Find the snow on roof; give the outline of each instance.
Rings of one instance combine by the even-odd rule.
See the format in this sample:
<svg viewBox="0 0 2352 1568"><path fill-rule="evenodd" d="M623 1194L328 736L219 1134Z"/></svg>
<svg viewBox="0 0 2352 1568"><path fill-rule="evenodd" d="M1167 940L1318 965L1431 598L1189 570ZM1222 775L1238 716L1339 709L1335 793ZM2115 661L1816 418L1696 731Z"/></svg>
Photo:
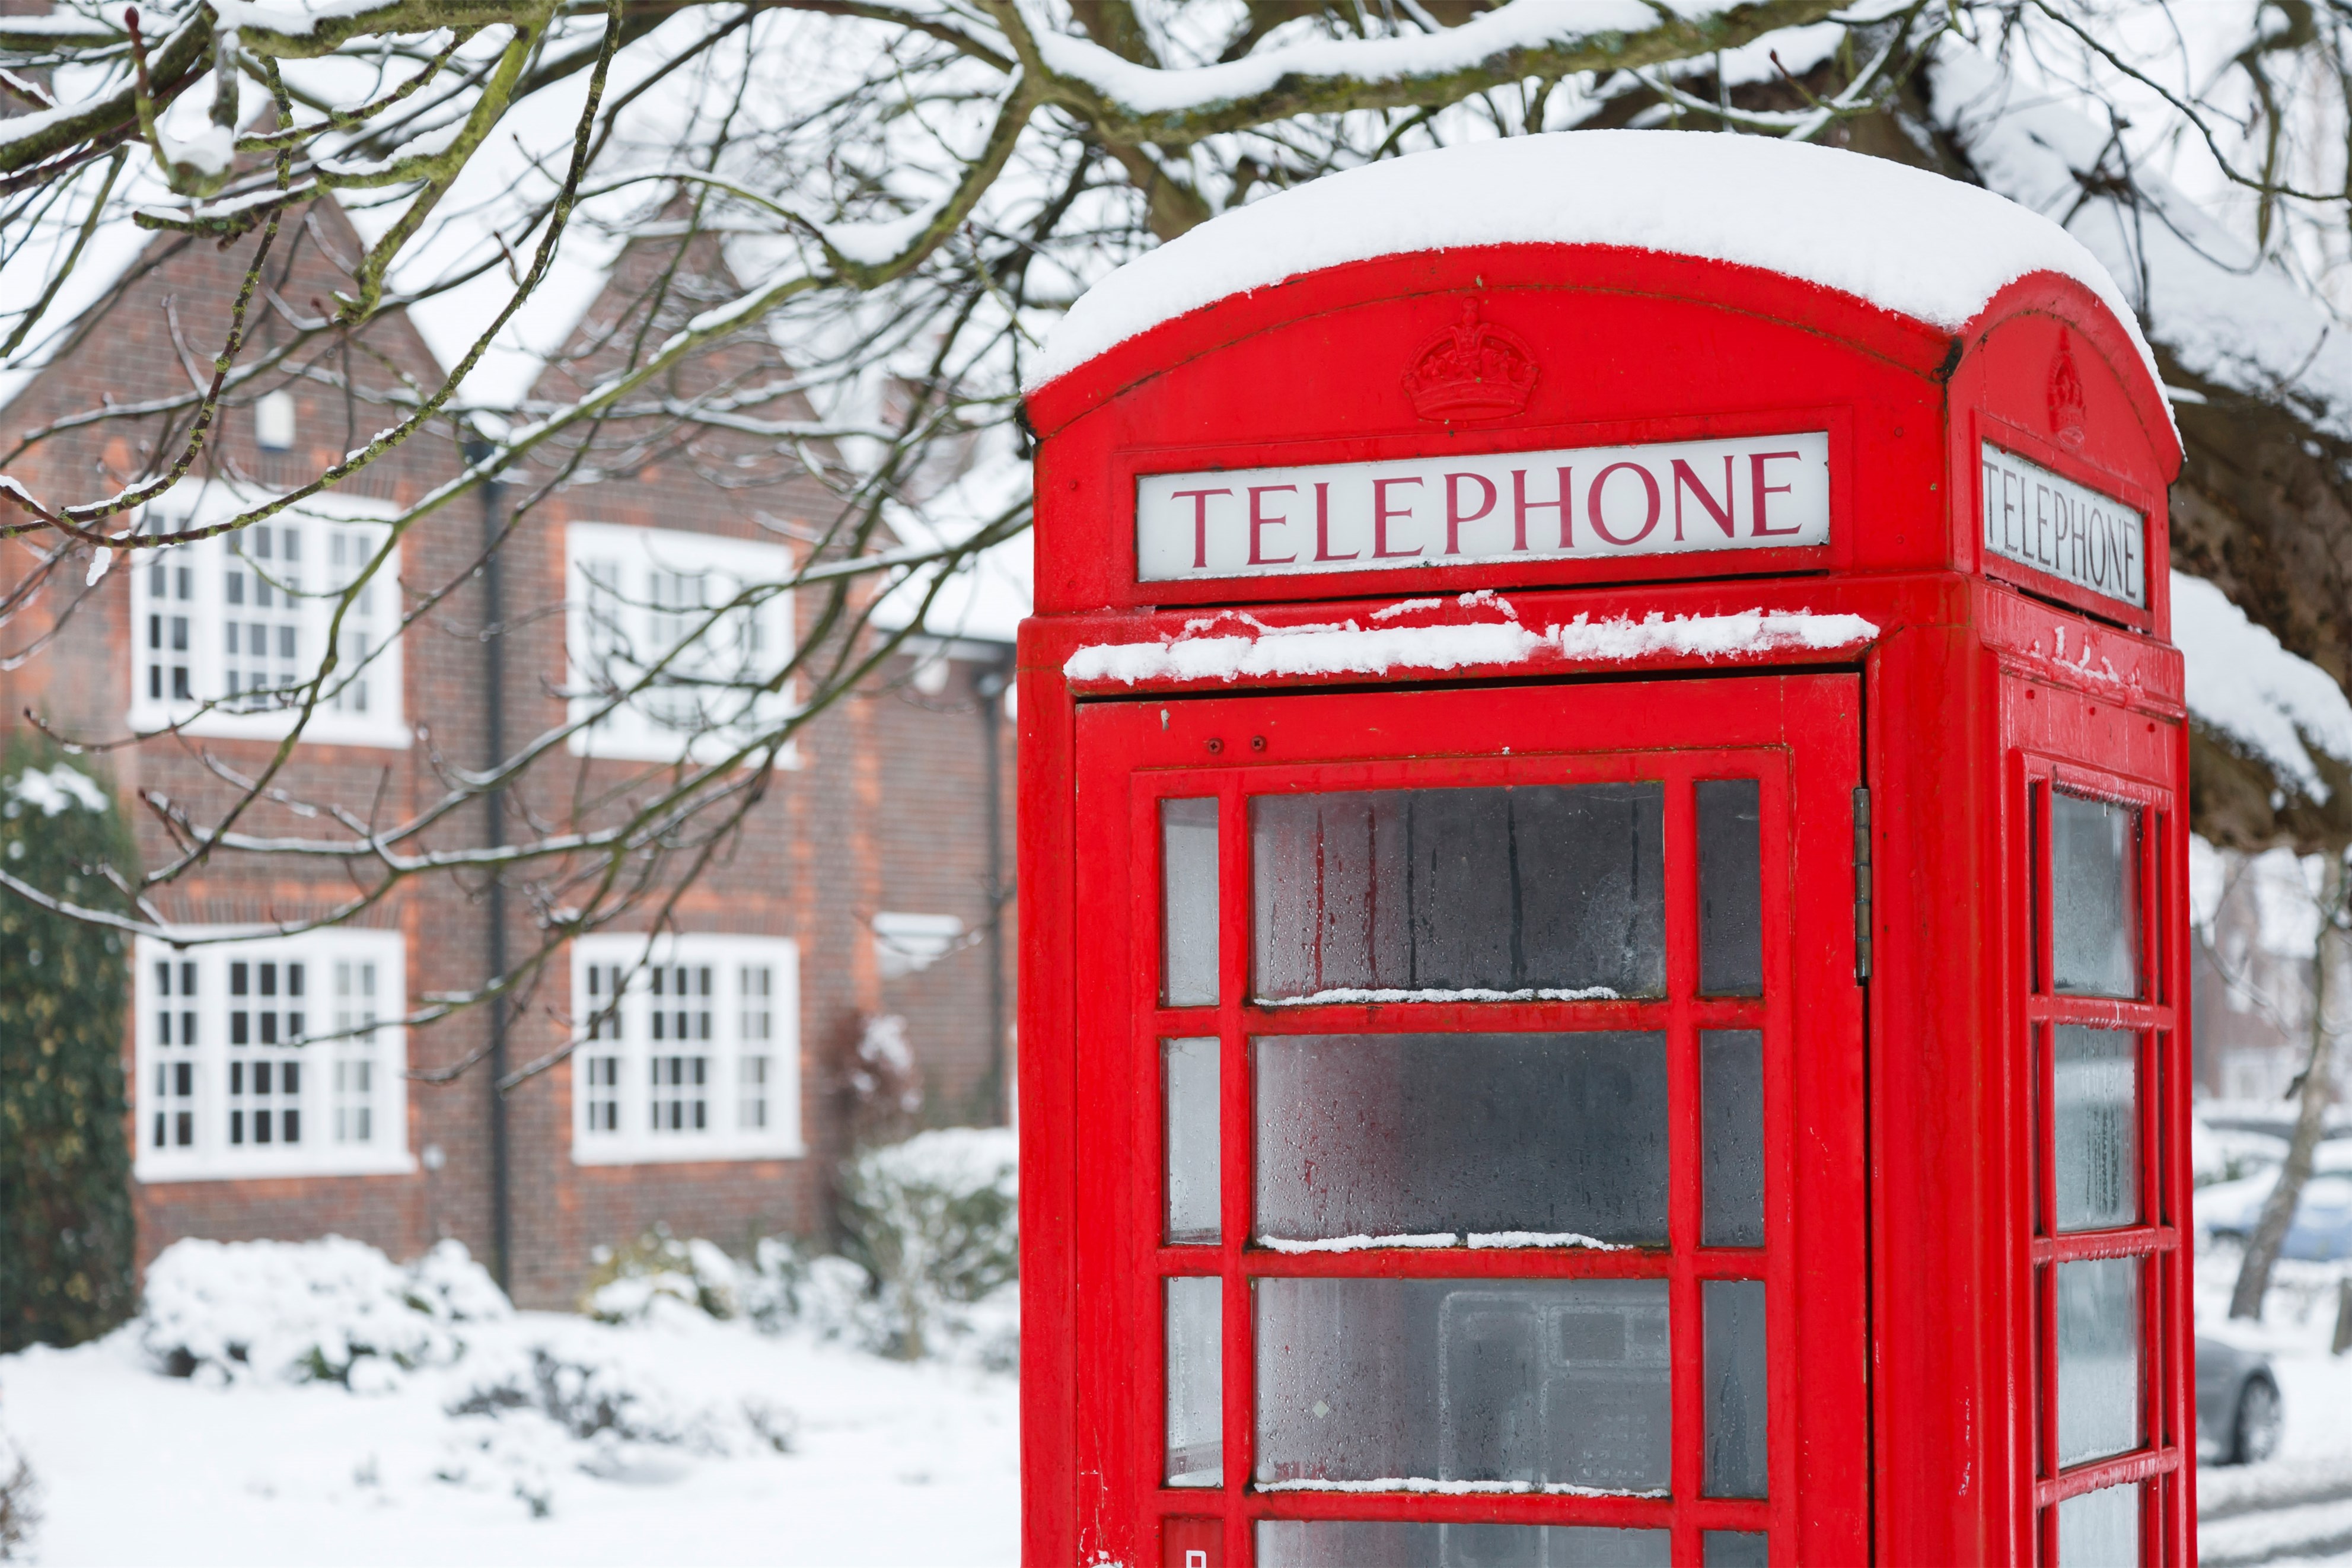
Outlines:
<svg viewBox="0 0 2352 1568"><path fill-rule="evenodd" d="M2265 262L2225 225L2158 174L2135 169L2134 181L2153 212L2121 202L2084 177L2110 164L2114 135L2067 102L2031 94L1991 59L1973 50L1953 47L1940 51L1932 67L1934 117L1964 149L1990 188L2035 211L2063 216L2068 229L2114 276L2133 279L2166 347L2195 374L2269 400L2292 395L2305 417L2339 436L2352 437L2352 343L2293 279Z"/></svg>
<svg viewBox="0 0 2352 1568"><path fill-rule="evenodd" d="M2352 763L2352 704L2340 685L2321 668L2286 651L2270 631L2255 626L2214 584L2177 572L2171 575L2173 640L2184 655L2187 704L2195 719L2264 760L2282 782L2291 784L2315 801L2325 802L2329 794L2308 747Z"/></svg>
<svg viewBox="0 0 2352 1568"><path fill-rule="evenodd" d="M1619 246L1753 266L1809 280L1948 331L1963 326L2005 285L2032 271L2053 271L2084 283L2126 324L2156 374L2127 300L2093 252L2050 220L1994 193L1875 157L1764 137L1645 131L1591 131L1510 138L1427 152L1342 172L1233 210L1129 263L1087 292L1055 331L1029 376L1033 389L1158 324L1224 298L1353 260L1468 246L1549 242Z"/></svg>

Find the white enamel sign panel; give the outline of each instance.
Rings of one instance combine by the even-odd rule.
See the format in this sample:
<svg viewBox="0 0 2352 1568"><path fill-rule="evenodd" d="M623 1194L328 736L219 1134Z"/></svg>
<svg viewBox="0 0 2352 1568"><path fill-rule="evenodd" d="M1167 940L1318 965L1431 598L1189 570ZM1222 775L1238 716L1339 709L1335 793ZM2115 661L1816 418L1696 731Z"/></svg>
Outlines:
<svg viewBox="0 0 2352 1568"><path fill-rule="evenodd" d="M1988 554L2031 567L2102 596L2142 610L2147 607L2146 518L2140 511L1989 443L1980 443L1983 543Z"/></svg>
<svg viewBox="0 0 2352 1568"><path fill-rule="evenodd" d="M1642 554L1748 551L1824 544L1831 535L1828 438L1825 431L1661 444L1424 458L1392 461L1148 475L1137 479L1138 577L1151 582L1452 565L1533 558L1599 560Z"/></svg>

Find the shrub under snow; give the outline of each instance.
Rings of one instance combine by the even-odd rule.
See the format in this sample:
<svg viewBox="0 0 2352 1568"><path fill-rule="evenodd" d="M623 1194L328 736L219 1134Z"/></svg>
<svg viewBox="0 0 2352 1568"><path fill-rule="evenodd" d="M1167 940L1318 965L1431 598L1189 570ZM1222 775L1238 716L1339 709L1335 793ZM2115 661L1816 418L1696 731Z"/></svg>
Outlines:
<svg viewBox="0 0 2352 1568"><path fill-rule="evenodd" d="M665 1226L656 1226L634 1243L617 1248L599 1247L580 1305L585 1314L605 1323L643 1321L667 1301L699 1310L722 1321L740 1315L743 1309L740 1265L716 1244L702 1238L677 1239Z"/></svg>
<svg viewBox="0 0 2352 1568"><path fill-rule="evenodd" d="M224 1383L254 1376L336 1383L362 1393L389 1387L407 1370L454 1362L465 1347L457 1326L511 1317L509 1301L458 1241L444 1240L414 1263L401 1267L364 1242L330 1237L307 1243L179 1241L165 1249L150 1268L138 1331L141 1344L161 1369L178 1376L198 1375Z"/></svg>
<svg viewBox="0 0 2352 1568"><path fill-rule="evenodd" d="M954 1339L985 1339L982 1359L1001 1363L1013 1356L1011 1288L1017 1277L1017 1142L1012 1130L963 1128L930 1131L899 1142L864 1150L844 1167L841 1194L845 1255L871 1276L870 1298L879 1309L867 1337L871 1347L909 1361L936 1353Z"/></svg>

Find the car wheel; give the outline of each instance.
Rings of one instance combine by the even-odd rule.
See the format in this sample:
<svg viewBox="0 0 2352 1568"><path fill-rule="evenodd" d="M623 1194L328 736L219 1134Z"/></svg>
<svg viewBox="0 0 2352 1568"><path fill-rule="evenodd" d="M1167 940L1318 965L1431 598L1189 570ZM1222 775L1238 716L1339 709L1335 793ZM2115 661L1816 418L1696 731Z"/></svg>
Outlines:
<svg viewBox="0 0 2352 1568"><path fill-rule="evenodd" d="M2272 1458L2278 1448L2283 1428L2283 1405L2275 1385L2266 1377L2257 1376L2249 1379L2242 1390L2233 1426L2231 1458L2233 1463L2258 1463Z"/></svg>

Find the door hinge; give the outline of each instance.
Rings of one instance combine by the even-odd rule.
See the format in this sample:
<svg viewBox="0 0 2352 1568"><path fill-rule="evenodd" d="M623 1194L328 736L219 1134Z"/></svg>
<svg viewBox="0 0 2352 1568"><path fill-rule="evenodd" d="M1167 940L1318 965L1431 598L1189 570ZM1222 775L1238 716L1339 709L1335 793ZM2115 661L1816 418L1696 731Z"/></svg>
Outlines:
<svg viewBox="0 0 2352 1568"><path fill-rule="evenodd" d="M1853 834L1855 975L1858 983L1869 981L1872 975L1873 888L1872 864L1871 797L1867 785L1853 789Z"/></svg>

